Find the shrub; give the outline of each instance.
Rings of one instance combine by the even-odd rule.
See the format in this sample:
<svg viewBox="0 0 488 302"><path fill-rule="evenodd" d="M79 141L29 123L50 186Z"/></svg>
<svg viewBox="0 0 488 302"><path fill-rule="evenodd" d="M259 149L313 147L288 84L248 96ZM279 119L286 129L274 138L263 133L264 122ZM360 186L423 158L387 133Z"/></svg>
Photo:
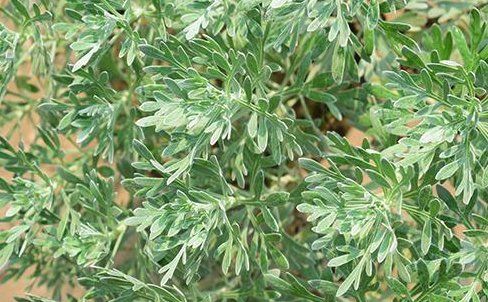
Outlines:
<svg viewBox="0 0 488 302"><path fill-rule="evenodd" d="M0 102L2 134L0 141L0 205L6 209L0 239L0 264L5 272L2 281L26 277L52 290L49 299L28 295L20 301L258 301L488 301L488 33L485 1L307 0L125 1L101 0L33 1L9 0L0 9L4 23L0 28ZM365 133L362 144L353 144L344 137L351 126ZM70 285L84 290L80 297L66 296Z"/></svg>

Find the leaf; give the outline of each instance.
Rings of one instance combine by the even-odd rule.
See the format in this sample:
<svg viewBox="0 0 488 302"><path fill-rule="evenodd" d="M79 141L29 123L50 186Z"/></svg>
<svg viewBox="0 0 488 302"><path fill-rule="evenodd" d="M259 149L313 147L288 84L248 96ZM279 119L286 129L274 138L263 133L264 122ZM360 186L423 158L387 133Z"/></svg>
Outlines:
<svg viewBox="0 0 488 302"><path fill-rule="evenodd" d="M336 293L336 297L340 297L344 295L349 289L352 285L354 281L358 278L360 278L360 275L361 271L359 270L360 266L359 265L355 267L355 268L347 277L342 283L339 287Z"/></svg>
<svg viewBox="0 0 488 302"><path fill-rule="evenodd" d="M279 250L273 246L271 246L270 245L269 250L274 261L278 266L279 268L284 269L289 269L289 263L285 256Z"/></svg>
<svg viewBox="0 0 488 302"><path fill-rule="evenodd" d="M345 52L345 48L341 47L337 42L334 49L334 51L332 61L332 65L331 69L333 78L336 83L342 83L345 67L346 59Z"/></svg>
<svg viewBox="0 0 488 302"><path fill-rule="evenodd" d="M327 233L327 229L333 224L337 217L336 213L331 213L319 221L316 227L313 228L313 231L320 234L324 234Z"/></svg>
<svg viewBox="0 0 488 302"><path fill-rule="evenodd" d="M363 253L350 253L352 254L347 254L336 257L331 259L327 264L327 266L332 267L336 267L341 266L363 255Z"/></svg>
<svg viewBox="0 0 488 302"><path fill-rule="evenodd" d="M420 141L422 143L433 143L442 141L445 137L445 130L442 126L438 126L433 128L432 128L427 131L421 136Z"/></svg>
<svg viewBox="0 0 488 302"><path fill-rule="evenodd" d="M332 103L328 103L326 104L328 108L331 113L337 120L341 121L342 119L342 114L338 108Z"/></svg>
<svg viewBox="0 0 488 302"><path fill-rule="evenodd" d="M444 166L437 172L436 177L435 175L436 180L443 180L448 178L452 176L460 167L460 161L458 160L454 161L453 161Z"/></svg>
<svg viewBox="0 0 488 302"><path fill-rule="evenodd" d="M472 55L468 47L467 42L463 34L459 28L454 26L451 32L452 32L455 44L459 51L468 70L470 69L472 62Z"/></svg>
<svg viewBox="0 0 488 302"><path fill-rule="evenodd" d="M281 205L288 201L289 197L290 197L290 193L286 192L276 192L267 196L265 200L265 204L268 206L276 206Z"/></svg>
<svg viewBox="0 0 488 302"><path fill-rule="evenodd" d="M391 188L390 184L388 182L384 176L373 170L369 169L365 169L365 171L372 180L376 183L383 187L387 188Z"/></svg>
<svg viewBox="0 0 488 302"><path fill-rule="evenodd" d="M252 185L254 193L255 196L258 197L263 193L264 183L264 172L261 170L259 170L256 174L254 179L253 180Z"/></svg>
<svg viewBox="0 0 488 302"><path fill-rule="evenodd" d="M7 211L5 214L5 217L12 217L16 215L21 209L22 211L22 206L18 205L12 205Z"/></svg>
<svg viewBox="0 0 488 302"><path fill-rule="evenodd" d="M56 239L60 241L61 241L65 232L69 217L69 210L66 210L63 216L62 217L61 221L60 221L56 230Z"/></svg>
<svg viewBox="0 0 488 302"><path fill-rule="evenodd" d="M243 87L246 94L246 97L248 101L251 101L252 99L252 91L253 89L251 81L249 77L247 76L246 76L243 83Z"/></svg>
<svg viewBox="0 0 488 302"><path fill-rule="evenodd" d="M73 121L76 116L76 111L71 111L63 117L60 121L58 125L58 129L61 130L63 130L67 128Z"/></svg>
<svg viewBox="0 0 488 302"><path fill-rule="evenodd" d="M57 170L56 170L59 176L68 182L76 184L81 183L82 183L82 180L74 174L68 170L63 167L57 167Z"/></svg>
<svg viewBox="0 0 488 302"><path fill-rule="evenodd" d="M419 277L419 285L424 288L428 288L429 287L430 277L429 271L427 266L424 260L423 259L419 259L419 260L417 263L417 269Z"/></svg>
<svg viewBox="0 0 488 302"><path fill-rule="evenodd" d="M12 254L14 250L14 244L6 244L0 251L0 268L2 268L3 269L5 265L6 265Z"/></svg>
<svg viewBox="0 0 488 302"><path fill-rule="evenodd" d="M261 120L258 126L257 137L257 141L259 150L261 153L265 151L268 143L268 131L267 126L264 120Z"/></svg>
<svg viewBox="0 0 488 302"><path fill-rule="evenodd" d="M301 297L307 300L308 301L314 301L319 302L323 300L319 297L313 294L305 287L307 284L303 282L300 281L290 273L286 273L286 278L290 281L292 289L293 294L299 297Z"/></svg>
<svg viewBox="0 0 488 302"><path fill-rule="evenodd" d="M233 250L231 242L228 241L226 245L226 246L223 259L222 262L222 270L225 276L226 275L227 275L231 262L232 258L232 250Z"/></svg>
<svg viewBox="0 0 488 302"><path fill-rule="evenodd" d="M135 151L141 156L148 161L155 160L154 156L152 154L149 150L143 143L138 140L134 139L136 140L133 140L132 145Z"/></svg>
<svg viewBox="0 0 488 302"><path fill-rule="evenodd" d="M23 16L27 19L30 19L30 17L26 7L24 5L20 0L11 0L11 2L14 6L17 11Z"/></svg>
<svg viewBox="0 0 488 302"><path fill-rule="evenodd" d="M407 46L404 46L402 49L402 54L406 57L408 61L410 66L417 68L420 68L418 69L425 67L425 64L419 56L411 49Z"/></svg>
<svg viewBox="0 0 488 302"><path fill-rule="evenodd" d="M267 225L274 231L278 231L279 229L278 223L277 222L275 218L271 212L267 207L261 207L261 212L263 215L264 220Z"/></svg>
<svg viewBox="0 0 488 302"><path fill-rule="evenodd" d="M252 113L249 120L247 127L248 133L251 138L257 137L256 136L258 131L258 127L257 118L258 117L256 113Z"/></svg>
<svg viewBox="0 0 488 302"><path fill-rule="evenodd" d="M315 90L309 90L306 95L306 96L314 101L326 104L331 103L333 103L337 101L336 97L328 93Z"/></svg>
<svg viewBox="0 0 488 302"><path fill-rule="evenodd" d="M486 240L488 239L488 232L487 230L477 229L473 229L469 230L465 230L464 233L467 237L478 238Z"/></svg>
<svg viewBox="0 0 488 302"><path fill-rule="evenodd" d="M188 156L176 163L175 165L177 168L176 172L175 172L168 178L167 183L169 185L181 175L187 171L190 166L190 156Z"/></svg>
<svg viewBox="0 0 488 302"><path fill-rule="evenodd" d="M421 251L425 256L428 252L430 248L432 239L432 225L430 220L425 220L424 225L422 230L421 241Z"/></svg>
<svg viewBox="0 0 488 302"><path fill-rule="evenodd" d="M300 158L299 161L300 166L305 169L312 172L323 173L327 172L327 171L323 166L316 162L312 160L305 158Z"/></svg>
<svg viewBox="0 0 488 302"><path fill-rule="evenodd" d="M228 73L231 71L231 67L228 62L226 58L224 58L221 54L217 52L213 52L212 57L215 63L222 69Z"/></svg>
<svg viewBox="0 0 488 302"><path fill-rule="evenodd" d="M391 277L387 277L387 281L388 285L397 295L405 297L410 297L409 291L405 285L396 279Z"/></svg>
<svg viewBox="0 0 488 302"><path fill-rule="evenodd" d="M270 284L280 290L287 291L291 288L291 287L290 283L289 283L275 275L268 273L264 273L263 275L266 282Z"/></svg>
<svg viewBox="0 0 488 302"><path fill-rule="evenodd" d="M336 292L337 292L338 286L333 282L328 281L324 280L317 279L313 279L308 281L311 286L321 291L335 296Z"/></svg>
<svg viewBox="0 0 488 302"><path fill-rule="evenodd" d="M190 40L194 38L198 33L200 29L201 24L204 22L204 16L202 16L200 17L188 26L186 27L184 31L186 32L185 37L188 40Z"/></svg>
<svg viewBox="0 0 488 302"><path fill-rule="evenodd" d="M159 49L151 45L146 44L142 44L138 46L142 53L143 53L147 56L152 58L161 60L166 61L168 60L168 57Z"/></svg>
<svg viewBox="0 0 488 302"><path fill-rule="evenodd" d="M392 241L392 236L389 232L385 234L384 238L379 247L377 259L379 263L382 263L386 258L390 250L390 248Z"/></svg>
<svg viewBox="0 0 488 302"><path fill-rule="evenodd" d="M73 66L72 71L75 72L83 67L88 64L88 63L94 54L98 51L100 46L99 44L95 44L91 49L90 51L89 51L78 60Z"/></svg>
<svg viewBox="0 0 488 302"><path fill-rule="evenodd" d="M439 200L437 199L432 199L429 203L429 210L430 214L432 217L436 217L441 209L441 205Z"/></svg>
<svg viewBox="0 0 488 302"><path fill-rule="evenodd" d="M364 31L365 48L364 48L367 55L369 56L373 53L375 44L375 31L371 29L365 28Z"/></svg>
<svg viewBox="0 0 488 302"><path fill-rule="evenodd" d="M9 233L10 233L9 237L4 242L8 244L13 242L18 238L30 228L30 226L25 224L21 224L23 225L14 226L14 227L10 229Z"/></svg>
<svg viewBox="0 0 488 302"><path fill-rule="evenodd" d="M288 0L272 0L270 4L270 7L275 9L280 7L284 5Z"/></svg>

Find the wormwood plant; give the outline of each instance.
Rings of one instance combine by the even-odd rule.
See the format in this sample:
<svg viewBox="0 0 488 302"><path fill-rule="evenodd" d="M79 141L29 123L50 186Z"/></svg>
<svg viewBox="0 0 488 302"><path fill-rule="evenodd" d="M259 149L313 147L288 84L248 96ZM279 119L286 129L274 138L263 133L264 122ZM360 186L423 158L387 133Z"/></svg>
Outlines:
<svg viewBox="0 0 488 302"><path fill-rule="evenodd" d="M52 293L44 298L28 294L17 301L449 301L488 301L488 8L484 1L398 0L124 0L75 0L47 1L8 0L0 2L0 127L0 206L5 209L0 233L1 281L29 278L34 286L46 286ZM365 132L362 144L352 144L344 137L351 126Z"/></svg>

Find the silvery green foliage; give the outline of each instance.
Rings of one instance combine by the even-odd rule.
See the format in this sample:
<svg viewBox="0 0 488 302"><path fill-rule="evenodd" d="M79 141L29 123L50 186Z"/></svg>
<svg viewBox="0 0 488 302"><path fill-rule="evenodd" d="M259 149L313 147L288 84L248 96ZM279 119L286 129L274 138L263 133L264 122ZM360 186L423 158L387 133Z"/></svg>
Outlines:
<svg viewBox="0 0 488 302"><path fill-rule="evenodd" d="M1 53L0 62L0 71L2 75L0 77L1 88L0 89L0 97L3 98L6 88L7 83L10 81L13 76L14 72L14 65L17 42L18 42L18 35L10 31L4 26L0 24L0 55Z"/></svg>
<svg viewBox="0 0 488 302"><path fill-rule="evenodd" d="M5 280L28 277L52 290L50 297L25 296L21 301L488 301L488 151L488 44L487 13L483 1L324 0L162 1L158 0L46 1L9 0L0 10L4 25L0 26L0 102L2 133L0 137L0 204L5 210L0 238L0 262ZM349 124L367 133L362 145L356 147L343 137ZM34 133L34 139L16 142L15 137L25 135L25 120ZM65 295L70 284L84 289L81 297Z"/></svg>

